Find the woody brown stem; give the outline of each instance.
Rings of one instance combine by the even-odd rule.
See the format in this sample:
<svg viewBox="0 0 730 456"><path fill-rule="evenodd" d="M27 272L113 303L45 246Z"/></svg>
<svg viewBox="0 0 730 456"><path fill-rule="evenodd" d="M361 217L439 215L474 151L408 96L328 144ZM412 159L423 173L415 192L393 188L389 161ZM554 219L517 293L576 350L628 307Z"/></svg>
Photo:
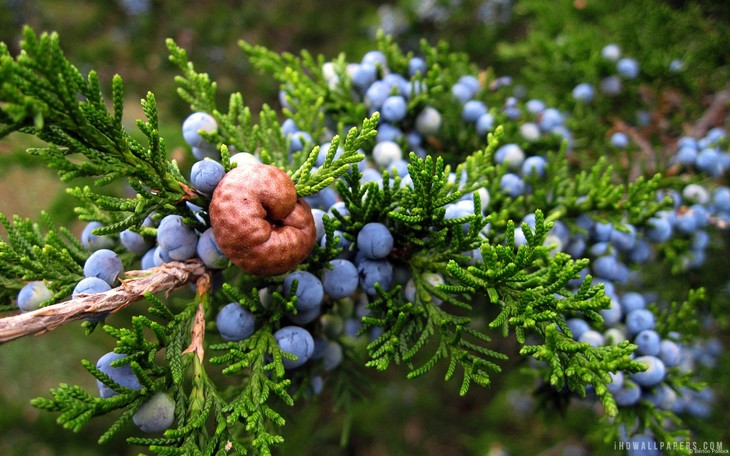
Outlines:
<svg viewBox="0 0 730 456"><path fill-rule="evenodd" d="M708 130L721 119L730 102L730 88L727 88L715 94L709 106L702 116L694 125L691 132L694 137L699 138L705 135Z"/></svg>
<svg viewBox="0 0 730 456"><path fill-rule="evenodd" d="M139 271L128 271L121 285L107 292L89 295L45 307L29 312L0 319L0 344L29 335L39 335L55 329L70 322L84 319L93 318L116 312L143 298L145 293L158 293L164 291L168 293L187 284L209 275L209 270L199 261L195 261L165 263L161 266Z"/></svg>

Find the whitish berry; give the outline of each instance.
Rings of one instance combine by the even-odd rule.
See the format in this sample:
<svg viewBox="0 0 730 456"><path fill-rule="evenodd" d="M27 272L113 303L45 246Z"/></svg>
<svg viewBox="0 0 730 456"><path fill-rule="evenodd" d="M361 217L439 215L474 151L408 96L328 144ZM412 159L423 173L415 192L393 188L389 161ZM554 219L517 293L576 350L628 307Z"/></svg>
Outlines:
<svg viewBox="0 0 730 456"><path fill-rule="evenodd" d="M373 154L373 159L376 165L381 168L386 168L395 161L402 159L402 149L398 144L392 141L381 141L373 149L372 156Z"/></svg>
<svg viewBox="0 0 730 456"><path fill-rule="evenodd" d="M597 331L591 329L583 333L578 339L579 342L587 343L593 347L597 347L603 345L605 341L603 335Z"/></svg>
<svg viewBox="0 0 730 456"><path fill-rule="evenodd" d="M433 135L439 132L442 121L441 115L439 111L432 107L426 106L419 114L416 119L416 130L423 135Z"/></svg>
<svg viewBox="0 0 730 456"><path fill-rule="evenodd" d="M253 164L261 164L260 160L254 155L248 152L239 152L230 157L229 163L232 165L241 166Z"/></svg>
<svg viewBox="0 0 730 456"><path fill-rule="evenodd" d="M621 50L619 46L615 44L608 44L602 49L601 53L602 57L608 60L613 61L617 61L621 56Z"/></svg>
<svg viewBox="0 0 730 456"><path fill-rule="evenodd" d="M514 171L520 169L525 159L525 154L521 148L516 144L506 144L497 149L495 155L495 159L498 164L506 164L509 169Z"/></svg>
<svg viewBox="0 0 730 456"><path fill-rule="evenodd" d="M209 143L201 137L200 132L201 130L208 133L212 133L217 131L217 124L214 118L210 115L203 112L196 112L187 117L183 123L182 128L183 136L186 142L192 147L208 149L211 149L215 147L214 145Z"/></svg>

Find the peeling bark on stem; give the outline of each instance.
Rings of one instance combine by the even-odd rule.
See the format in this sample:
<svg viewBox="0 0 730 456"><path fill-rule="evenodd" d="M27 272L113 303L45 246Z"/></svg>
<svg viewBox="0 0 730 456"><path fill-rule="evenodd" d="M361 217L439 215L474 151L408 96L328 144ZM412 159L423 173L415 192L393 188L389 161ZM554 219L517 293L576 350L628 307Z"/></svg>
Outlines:
<svg viewBox="0 0 730 456"><path fill-rule="evenodd" d="M205 332L205 309L204 302L207 302L206 297L211 289L211 279L210 274L206 274L197 279L197 293L199 298L199 302L191 330L191 344L181 354L191 353L195 353L198 358L198 362L202 364L204 357L204 346L203 344Z"/></svg>
<svg viewBox="0 0 730 456"><path fill-rule="evenodd" d="M29 312L0 319L0 344L29 335L39 335L55 329L70 322L116 312L143 298L145 293L158 293L164 291L168 293L189 283L198 281L200 278L208 276L210 272L200 261L172 262L147 270L125 272L128 279L122 281L121 285L104 293L94 294L48 306Z"/></svg>

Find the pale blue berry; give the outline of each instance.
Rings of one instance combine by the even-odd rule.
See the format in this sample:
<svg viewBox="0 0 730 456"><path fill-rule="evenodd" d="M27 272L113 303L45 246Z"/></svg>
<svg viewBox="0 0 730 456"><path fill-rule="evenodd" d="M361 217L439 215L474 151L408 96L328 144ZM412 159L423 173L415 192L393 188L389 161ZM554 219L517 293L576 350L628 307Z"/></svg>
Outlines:
<svg viewBox="0 0 730 456"><path fill-rule="evenodd" d="M182 217L178 215L168 215L162 219L158 228L157 237L157 241L162 253L163 251L171 260L178 261L183 261L192 258L195 254L198 239L194 229L184 224Z"/></svg>
<svg viewBox="0 0 730 456"><path fill-rule="evenodd" d="M307 362L312 356L314 352L314 340L309 332L304 328L297 326L285 326L275 332L274 336L281 350L287 353L294 355L296 359L283 358L283 364L285 369L293 369L301 366Z"/></svg>
<svg viewBox="0 0 730 456"><path fill-rule="evenodd" d="M43 281L34 281L25 285L20 291L17 298L17 304L19 309L23 312L27 312L38 309L41 304L52 299L54 297Z"/></svg>
<svg viewBox="0 0 730 456"><path fill-rule="evenodd" d="M202 112L196 112L188 116L183 123L182 129L184 140L192 147L206 149L211 149L216 146L203 139L199 132L202 131L209 133L213 133L217 131L217 124L214 118L209 114Z"/></svg>
<svg viewBox="0 0 730 456"><path fill-rule="evenodd" d="M363 226L359 232L357 238L357 249L361 252L368 258L373 259L385 258L389 254L393 247L394 243L394 239L388 228L383 224L375 222L371 222Z"/></svg>
<svg viewBox="0 0 730 456"><path fill-rule="evenodd" d="M137 427L144 432L149 433L157 433L165 431L173 424L175 416L175 403L169 395L163 392L156 392L153 396L141 405L133 415L132 420Z"/></svg>
<svg viewBox="0 0 730 456"><path fill-rule="evenodd" d="M111 378L116 383L122 387L137 390L143 387L134 373L130 364L123 364L117 367L112 367L111 364L116 361L125 358L127 355L110 352L102 356L96 363L96 368ZM101 381L97 380L97 384L100 397L105 399L119 394Z"/></svg>
<svg viewBox="0 0 730 456"><path fill-rule="evenodd" d="M217 242L212 228L209 228L201 234L196 247L196 254L206 266L212 269L223 269L227 267L229 263L229 260L221 250Z"/></svg>
<svg viewBox="0 0 730 456"><path fill-rule="evenodd" d="M359 275L356 267L352 262L342 259L335 259L329 262L332 268L324 268L322 274L322 283L324 291L331 299L341 299L353 295L357 289L359 282Z"/></svg>
<svg viewBox="0 0 730 456"><path fill-rule="evenodd" d="M88 277L83 279L77 284L72 293L72 298L76 299L83 295L96 294L105 292L111 290L111 286L105 281L96 277Z"/></svg>
<svg viewBox="0 0 730 456"><path fill-rule="evenodd" d="M658 357L646 355L638 357L634 360L643 363L647 365L647 370L642 372L638 372L631 374L631 378L638 384L642 386L649 387L655 386L663 380L666 374L666 368L663 362Z"/></svg>
<svg viewBox="0 0 730 456"><path fill-rule="evenodd" d="M191 169L190 177L190 181L193 187L200 192L208 195L212 194L218 184L225 174L225 170L222 164L217 161L206 159L194 163Z"/></svg>
<svg viewBox="0 0 730 456"><path fill-rule="evenodd" d="M108 249L112 248L114 245L114 239L108 236L100 235L96 235L92 233L93 229L104 227L99 221L90 221L85 227L80 237L82 245L86 248L91 250Z"/></svg>
<svg viewBox="0 0 730 456"><path fill-rule="evenodd" d="M86 261L83 268L85 277L95 277L103 280L111 286L115 286L124 269L121 259L115 252L107 249L101 249L94 252Z"/></svg>
<svg viewBox="0 0 730 456"><path fill-rule="evenodd" d="M222 338L227 341L238 341L243 340L251 336L255 330L255 319L252 313L238 303L232 302L222 307L216 317L216 326Z"/></svg>

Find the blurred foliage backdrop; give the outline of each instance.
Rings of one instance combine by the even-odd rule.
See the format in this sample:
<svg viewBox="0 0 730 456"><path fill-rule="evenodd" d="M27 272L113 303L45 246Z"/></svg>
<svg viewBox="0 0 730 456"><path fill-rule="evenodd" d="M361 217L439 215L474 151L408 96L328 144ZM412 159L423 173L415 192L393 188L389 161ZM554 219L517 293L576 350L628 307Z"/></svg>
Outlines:
<svg viewBox="0 0 730 456"><path fill-rule="evenodd" d="M185 168L193 162L182 147L180 124L190 111L176 96L173 80L176 70L168 63L164 40L170 36L188 51L193 62L218 82L220 97L240 89L255 113L265 101L278 107L276 81L254 73L237 45L239 39L295 54L304 49L331 59L344 51L353 62L370 49L377 29L390 33L406 50L417 50L419 39L444 40L455 50L467 53L480 68L491 68L498 75L509 75L530 90L530 94L559 107L576 84L594 76L595 67L584 63L610 41L641 62L643 73L665 85L645 88L658 106L666 101L657 95L671 92L673 113L664 133L681 134L689 121L699 117L711 96L730 82L730 8L726 2L707 1L499 0L403 0L396 2L361 0L299 0L233 1L133 0L101 1L53 0L0 0L0 37L15 53L22 24L30 24L37 30L58 31L67 56L82 69L95 69L107 86L115 72L124 78L130 103L125 115L130 123L142 116L138 101L148 90L156 93L168 147ZM385 376L359 371L372 379L371 386L350 418L345 418L326 397L291 412L284 454L433 455L482 454L614 454L590 435L596 412L576 404L563 413L536 408L531 392L532 380L517 367L486 391L473 390L463 399L437 376L405 382L403 373L394 371ZM28 402L61 382L96 387L79 363L81 357L93 360L113 347L101 331L86 337L76 324L49 335L17 341L0 349L0 455L52 455L137 454L122 442L98 448L96 439L108 424L102 420L75 435L54 424L54 416L38 413ZM31 143L28 138L14 137L0 145L0 212L35 218L42 209L48 209L59 223L73 223L72 202L51 172L22 152ZM727 439L728 419L718 412L714 420L698 429L700 437ZM576 135L598 153L605 130L585 128ZM729 384L730 367L722 362L712 383ZM672 59L683 60L685 71L678 75L666 72ZM339 446L342 427L353 429L347 447ZM721 394L717 410L728 408L727 394Z"/></svg>

